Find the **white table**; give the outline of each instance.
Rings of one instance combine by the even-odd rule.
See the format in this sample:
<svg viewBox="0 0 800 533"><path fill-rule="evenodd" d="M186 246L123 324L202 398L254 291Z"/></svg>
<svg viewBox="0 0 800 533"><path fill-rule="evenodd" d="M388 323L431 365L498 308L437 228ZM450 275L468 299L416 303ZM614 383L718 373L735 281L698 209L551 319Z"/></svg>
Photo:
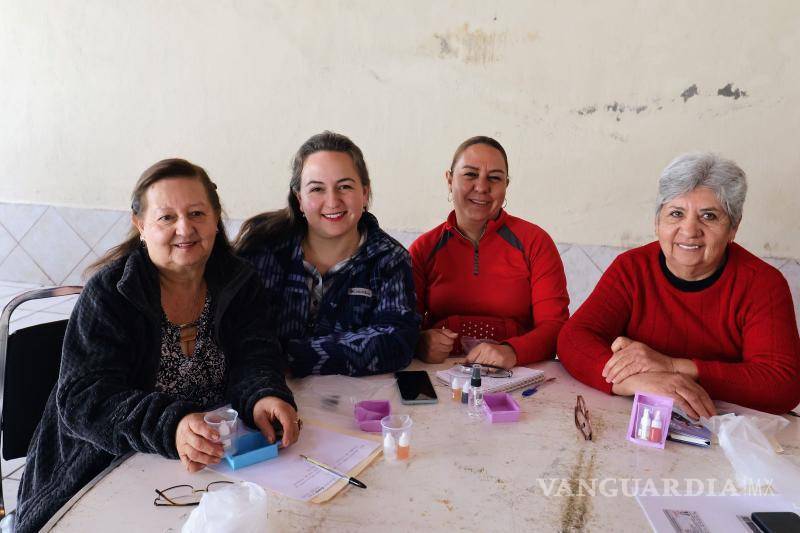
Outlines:
<svg viewBox="0 0 800 533"><path fill-rule="evenodd" d="M527 400L514 393L523 408L520 422L508 424L474 423L467 418L465 407L450 400L449 389L437 387L440 398L438 405L401 406L397 394L392 398L393 412L410 412L414 422L411 459L406 464L390 465L379 458L358 477L370 487L366 490L347 488L327 504L317 505L296 501L271 493L268 520L270 531L513 531L647 531L648 523L635 498L623 494L627 478L655 479L660 491L663 478L676 479L682 489L687 479L718 480L718 489L735 474L718 446L706 449L668 442L664 451L641 447L624 440L632 399L609 396L582 385L567 374L559 363L553 361L535 365L558 379ZM186 473L178 462L150 455L136 454L116 468L87 493L55 525L54 531L178 531L193 508L153 507L154 489L187 482L199 487L221 477L213 472ZM585 441L574 425L573 412L577 393L585 397L594 431L594 441ZM788 429L781 434L781 441L796 443L785 447L792 460L800 464L800 422L793 418ZM596 480L597 493L577 493L581 479L586 484ZM564 479L576 493L555 495ZM434 383L433 370L449 366L432 367L415 362L411 369L429 369ZM307 378L292 388L307 390L315 378ZM617 488L617 496L600 494L603 479L607 491ZM552 482L554 494L545 494ZM302 391L297 396L302 411Z"/></svg>

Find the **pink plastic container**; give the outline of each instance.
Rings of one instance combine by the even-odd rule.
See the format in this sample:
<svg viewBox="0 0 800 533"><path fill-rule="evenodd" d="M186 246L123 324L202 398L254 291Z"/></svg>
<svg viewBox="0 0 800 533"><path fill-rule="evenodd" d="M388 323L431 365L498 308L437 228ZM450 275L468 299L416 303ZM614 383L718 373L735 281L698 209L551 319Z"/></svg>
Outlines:
<svg viewBox="0 0 800 533"><path fill-rule="evenodd" d="M391 403L387 400L366 400L355 403L354 416L360 430L368 432L382 432L381 419L391 414Z"/></svg>
<svg viewBox="0 0 800 533"><path fill-rule="evenodd" d="M484 395L484 409L489 419L492 423L505 422L515 422L519 420L520 414L520 408L518 403L514 400L510 394L506 393L492 393Z"/></svg>
<svg viewBox="0 0 800 533"><path fill-rule="evenodd" d="M630 420L627 432L627 439L632 442L639 445L663 449L668 434L674 400L672 398L645 393L636 392L633 403ZM657 440L643 439L639 433L641 421L646 408L649 412L650 420L651 424L656 412L660 412L661 430L661 437Z"/></svg>

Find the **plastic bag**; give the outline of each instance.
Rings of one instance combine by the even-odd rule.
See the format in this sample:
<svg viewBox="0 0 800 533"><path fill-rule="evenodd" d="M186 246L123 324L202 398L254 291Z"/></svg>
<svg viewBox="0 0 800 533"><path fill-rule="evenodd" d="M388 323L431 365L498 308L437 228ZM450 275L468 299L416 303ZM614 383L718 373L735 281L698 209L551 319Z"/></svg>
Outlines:
<svg viewBox="0 0 800 533"><path fill-rule="evenodd" d="M789 421L779 416L764 414L758 416L726 414L702 420L703 425L716 434L720 445L735 471L737 486L751 490L758 485L771 485L775 492L787 498L796 505L800 505L800 468L785 457L778 455L775 450L774 436L788 425Z"/></svg>
<svg viewBox="0 0 800 533"><path fill-rule="evenodd" d="M267 531L267 495L263 488L251 482L240 482L212 492L204 493L198 507L193 510L182 529L182 533L261 533Z"/></svg>

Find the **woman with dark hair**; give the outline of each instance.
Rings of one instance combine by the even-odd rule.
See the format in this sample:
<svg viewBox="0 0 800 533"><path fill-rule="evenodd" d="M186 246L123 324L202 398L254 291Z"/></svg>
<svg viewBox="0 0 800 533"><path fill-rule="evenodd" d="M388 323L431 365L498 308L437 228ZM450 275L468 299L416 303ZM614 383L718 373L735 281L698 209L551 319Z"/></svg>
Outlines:
<svg viewBox="0 0 800 533"><path fill-rule="evenodd" d="M564 327L558 341L559 357L567 370L581 382L608 393L631 396L640 391L670 396L691 418L708 417L716 413L712 400L721 400L782 415L800 403L800 343L789 286L779 271L734 242L742 217L747 188L745 172L735 163L711 153L688 153L675 158L663 171L659 179L655 213L656 241L623 253L606 270L593 292Z"/></svg>
<svg viewBox="0 0 800 533"><path fill-rule="evenodd" d="M296 442L301 425L283 375L284 359L278 343L269 334L264 292L253 269L233 255L221 221L221 207L216 187L202 168L180 159L165 159L143 172L132 194L132 228L128 239L94 264L95 274L89 279L74 308L65 336L58 383L52 392L30 446L18 496L16 531L36 531L69 499L116 458L134 450L180 460L191 473L218 462L223 455L219 435L203 421L204 412L229 402L247 424L259 428L272 443L276 427L283 427L283 446Z"/></svg>
<svg viewBox="0 0 800 533"><path fill-rule="evenodd" d="M418 346L418 355L424 361L438 364L451 355L466 354L467 361L508 368L554 357L557 335L568 316L568 297L563 266L555 244L546 232L536 225L506 213L503 208L509 181L507 155L499 142L489 137L477 136L464 141L456 150L450 168L445 171L445 179L454 208L445 222L419 237L410 248L414 270L418 310L424 314L423 327Z"/></svg>
<svg viewBox="0 0 800 533"><path fill-rule="evenodd" d="M369 175L361 150L348 137L327 131L309 138L293 158L287 208L258 215L244 222L235 246L238 253L255 266L270 297L274 325L287 356L290 372L296 377L314 374L368 375L398 370L410 364L418 334L419 319L414 309L414 292L409 255L402 245L381 230L375 217L367 210L371 194Z"/></svg>

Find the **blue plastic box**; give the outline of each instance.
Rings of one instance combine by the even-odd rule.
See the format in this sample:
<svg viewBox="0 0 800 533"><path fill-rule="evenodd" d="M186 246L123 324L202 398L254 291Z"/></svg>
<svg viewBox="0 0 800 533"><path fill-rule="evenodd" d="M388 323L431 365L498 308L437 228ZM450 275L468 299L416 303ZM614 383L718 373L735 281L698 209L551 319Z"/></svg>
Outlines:
<svg viewBox="0 0 800 533"><path fill-rule="evenodd" d="M278 440L273 444L269 444L265 437L259 432L249 432L236 438L236 453L232 455L226 455L225 459L233 471L242 468L267 460L277 457L278 453Z"/></svg>

